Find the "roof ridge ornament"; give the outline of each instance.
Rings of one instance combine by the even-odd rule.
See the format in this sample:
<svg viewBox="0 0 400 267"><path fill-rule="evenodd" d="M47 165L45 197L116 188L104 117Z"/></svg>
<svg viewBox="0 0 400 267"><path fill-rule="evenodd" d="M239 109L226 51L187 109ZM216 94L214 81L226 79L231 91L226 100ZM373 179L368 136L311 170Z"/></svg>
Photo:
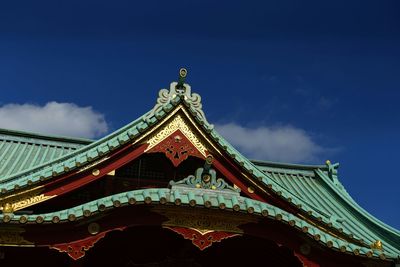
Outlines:
<svg viewBox="0 0 400 267"><path fill-rule="evenodd" d="M181 68L179 72L179 77L178 82L171 82L169 90L165 89L160 89L156 104L150 112L144 115L143 119L148 123L150 123L151 118L156 114L162 110L164 106L168 105L172 100L178 97L184 100L204 123L209 129L213 129L213 125L208 122L202 109L201 98L199 94L191 92L191 87L189 84L185 83L188 71L184 68Z"/></svg>
<svg viewBox="0 0 400 267"><path fill-rule="evenodd" d="M178 84L176 86L177 91L182 91L183 93L186 89L184 85L186 78L187 74L187 70L185 68L181 68L179 71L179 77Z"/></svg>
<svg viewBox="0 0 400 267"><path fill-rule="evenodd" d="M338 179L338 171L339 163L336 163L332 164L330 160L326 160L326 162L325 162L328 169L328 175L330 179L334 182Z"/></svg>
<svg viewBox="0 0 400 267"><path fill-rule="evenodd" d="M347 193L346 189L344 187L340 182L338 176L338 169L340 164L338 163L336 163L332 164L330 160L326 160L325 165L326 163L327 171L327 175L334 185L341 190Z"/></svg>
<svg viewBox="0 0 400 267"><path fill-rule="evenodd" d="M229 185L224 179L216 177L216 171L211 168L213 160L212 155L208 155L205 162L203 168L198 168L195 173L195 175L191 175L177 182L173 181L169 183L172 188L177 187L192 188L201 189L205 189L235 193L237 194L240 193L240 189Z"/></svg>

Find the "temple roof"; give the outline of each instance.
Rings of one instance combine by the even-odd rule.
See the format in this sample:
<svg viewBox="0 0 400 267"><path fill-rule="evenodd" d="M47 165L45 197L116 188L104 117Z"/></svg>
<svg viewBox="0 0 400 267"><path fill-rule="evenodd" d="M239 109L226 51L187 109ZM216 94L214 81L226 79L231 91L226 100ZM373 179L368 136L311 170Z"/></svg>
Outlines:
<svg viewBox="0 0 400 267"><path fill-rule="evenodd" d="M0 129L0 182L8 177L13 175L47 163L48 162L66 155L92 142L91 140L54 136L4 129Z"/></svg>
<svg viewBox="0 0 400 267"><path fill-rule="evenodd" d="M62 174L94 162L103 156L141 137L153 126L180 108L185 109L202 131L236 164L253 179L263 184L266 191L281 199L302 212L304 219L297 217L298 225L309 224L305 216L314 221L318 221L321 227L307 225L322 237L321 229L329 229L322 234L329 235L329 240L337 240L359 251L369 250L368 246L377 240L383 240L385 257L396 258L400 255L400 232L388 226L372 216L358 205L345 190L338 178L338 164L325 163L327 164L313 166L270 162L247 159L223 138L206 119L202 109L200 96L190 92L190 86L186 84L188 90L183 94L174 90L178 83L172 83L169 91L165 89L161 90L156 104L153 109L134 121L97 141L49 136L0 129L0 196L51 180ZM88 203L72 209L79 215L84 207L98 207L99 202L106 202L111 199L118 197L123 204L128 201L128 194L143 194L144 190L121 194ZM268 209L268 214L275 214L271 209L278 209L284 219L295 217L268 204L242 198L244 202L253 205L255 213L262 214L263 209ZM54 214L36 214L27 216L27 221L36 220L38 215L44 218L53 217ZM155 196L161 192L167 195L169 189L160 189L155 191L147 191ZM57 212L67 215L71 209ZM344 238L338 238L330 232L338 233ZM20 216L16 215L10 220L20 220ZM247 204L239 208L245 210L249 208ZM4 219L4 214L0 214L0 218ZM228 210L232 204L227 203ZM199 197L197 203L202 203Z"/></svg>
<svg viewBox="0 0 400 267"><path fill-rule="evenodd" d="M120 193L83 204L67 209L49 213L29 215L13 215L6 218L7 222L39 224L46 223L67 223L71 221L77 221L105 211L130 205L144 205L148 204L159 205L174 204L182 207L195 205L203 208L218 209L222 209L233 212L246 213L258 217L263 217L292 225L300 232L304 232L312 238L317 239L325 246L338 250L345 250L349 252L357 251L360 255L372 257L379 257L381 252L377 250L372 251L368 248L349 243L328 233L320 230L313 225L279 208L264 202L253 200L249 198L233 195L226 195L222 196L216 192L207 194L204 189L194 189L189 192L178 187L170 189L144 189Z"/></svg>

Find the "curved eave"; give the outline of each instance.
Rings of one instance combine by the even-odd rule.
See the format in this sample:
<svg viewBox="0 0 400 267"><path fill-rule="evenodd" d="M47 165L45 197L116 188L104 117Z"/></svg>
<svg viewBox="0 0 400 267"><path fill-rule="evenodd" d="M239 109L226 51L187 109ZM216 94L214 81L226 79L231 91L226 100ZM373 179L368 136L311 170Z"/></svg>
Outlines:
<svg viewBox="0 0 400 267"><path fill-rule="evenodd" d="M356 203L351 197L347 197L343 195L342 190L339 189L331 183L329 177L327 177L325 173L320 170L315 171L321 178L325 183L326 186L340 198L344 206L347 206L355 216L368 222L368 225L381 235L383 239L390 242L392 246L393 246L400 250L400 231L399 231L388 225L376 218Z"/></svg>
<svg viewBox="0 0 400 267"><path fill-rule="evenodd" d="M363 214L359 213L361 209L346 191L337 178L328 176L327 165L322 168L315 166L292 165L264 162L258 165L256 161L257 167L283 187L300 198L304 203L308 203L310 209L326 215L326 217L322 217L321 223L326 224L325 219L332 221L328 223L333 228L363 243L370 244L378 240L382 241L386 250L394 254L400 254L397 230L387 231L380 230L380 223L377 219L373 222L368 223L367 212Z"/></svg>
<svg viewBox="0 0 400 267"><path fill-rule="evenodd" d="M392 240L390 244L400 250L400 231L397 230L376 218L357 204L347 192L339 180L335 180L335 184L327 174L328 169L327 165L313 165L291 164L267 161L251 160L256 166L278 169L282 169L286 173L292 172L298 174L304 171L314 172L323 181L324 187L334 193L342 202L341 206L348 207L354 215L363 220L368 220L370 228L375 228L385 240Z"/></svg>
<svg viewBox="0 0 400 267"><path fill-rule="evenodd" d="M109 211L118 207L133 205L166 205L193 206L194 202L196 208L222 209L233 212L245 213L264 218L268 220L274 220L292 226L300 232L317 241L323 245L334 250L345 252L359 256L394 259L398 255L383 254L379 251L355 245L342 240L322 231L305 221L281 209L266 203L239 196L224 193L220 195L218 192L206 192L202 189L196 189L186 190L159 188L161 189L146 189L130 191L113 195L96 200L71 208L44 214L15 215L13 214L0 214L0 220L1 224L25 224L67 223L72 221L83 220L105 211Z"/></svg>
<svg viewBox="0 0 400 267"><path fill-rule="evenodd" d="M265 191L272 194L276 197L281 199L299 211L303 216L322 228L336 233L339 235L344 237L348 240L352 240L359 243L364 243L364 241L355 237L351 232L346 229L340 228L332 219L330 215L321 209L312 202L307 201L301 197L295 194L288 188L277 182L267 174L263 172L252 162L239 152L214 130L212 130L210 135L222 148L236 164L252 176L252 179L260 182ZM302 166L304 171L311 171L312 166L284 164L272 163L279 167L288 166ZM263 162L264 165L269 163Z"/></svg>
<svg viewBox="0 0 400 267"><path fill-rule="evenodd" d="M163 119L174 110L179 105L183 103L191 114L200 128L204 131L206 135L212 139L237 166L248 174L253 183L261 183L265 188L265 190L284 200L295 208L301 210L307 216L319 224L323 223L326 228L330 228L330 224L329 217L325 215L277 183L265 174L260 171L255 165L242 155L221 136L199 115L195 108L191 106L191 102L187 101L182 97L177 96L162 106L162 109L155 113L151 110L140 118L109 135L76 151L58 159L26 171L20 174L11 176L4 180L0 183L1 195L8 195L17 190L22 191L45 183L69 172L82 168L124 145L128 142L133 142L137 140L158 122ZM343 233L349 241L352 239L350 234Z"/></svg>
<svg viewBox="0 0 400 267"><path fill-rule="evenodd" d="M84 167L84 166L94 162L104 156L120 148L127 143L136 141L158 122L166 117L180 104L184 104L202 128L207 132L211 131L211 127L202 120L190 103L180 96L176 96L164 105L155 114L153 110L146 113L142 116L134 121L105 137L95 142L91 143L64 156L46 163L34 167L19 173L4 177L0 182L0 197L10 193L16 190L23 190L40 185L46 181L52 180L62 175Z"/></svg>
<svg viewBox="0 0 400 267"><path fill-rule="evenodd" d="M398 236L396 232L386 232L382 234L383 230L379 230L379 226L373 223L366 223L367 219L358 212L358 206L347 192L336 176L328 176L328 172L327 167L321 168L306 168L296 169L284 164L275 164L263 163L265 164L256 166L279 184L308 204L311 211L315 210L328 216L322 217L321 224L325 226L328 221L328 226L348 236L352 237L360 242L368 245L373 243L377 240L381 240L384 246L385 250L391 253L400 255L399 242L397 242ZM353 203L353 207L345 202Z"/></svg>
<svg viewBox="0 0 400 267"><path fill-rule="evenodd" d="M182 97L176 96L155 113L153 109L138 119L107 136L95 142L89 144L63 157L30 169L18 174L7 177L0 182L0 197L16 190L22 190L33 187L45 182L56 178L68 172L76 170L94 162L105 155L121 147L125 144L137 140L153 126L159 121L163 119L175 109L179 104L183 103L203 130L236 165L247 174L252 181L262 185L265 191L272 194L276 197L281 199L298 210L306 218L315 225L321 225L323 229L329 229L327 231L340 232L339 236L345 236L347 240L354 240L361 244L364 241L354 239L351 232L346 231L346 229L338 229L332 221L330 215L319 209L313 203L306 201L278 183L267 174L262 172L256 165L241 154L221 136L197 113L195 108L187 101ZM325 167L319 166L305 166L282 164L279 167L294 168L294 166L301 168L304 171L310 171L315 167L320 167L323 171ZM264 163L258 164L274 164L278 167L279 163Z"/></svg>
<svg viewBox="0 0 400 267"><path fill-rule="evenodd" d="M67 172L75 170L95 161L104 155L119 148L128 142L134 140L149 128L151 126L140 117L134 121L105 137L95 142L91 143L64 156L49 162L34 167L19 173L3 178L0 182L0 194L8 193L18 189L22 189L30 186L34 186L43 181L55 178L56 177ZM166 115L174 106L171 104L167 104L164 110L152 117L151 120L153 124L157 122L156 116L160 119Z"/></svg>

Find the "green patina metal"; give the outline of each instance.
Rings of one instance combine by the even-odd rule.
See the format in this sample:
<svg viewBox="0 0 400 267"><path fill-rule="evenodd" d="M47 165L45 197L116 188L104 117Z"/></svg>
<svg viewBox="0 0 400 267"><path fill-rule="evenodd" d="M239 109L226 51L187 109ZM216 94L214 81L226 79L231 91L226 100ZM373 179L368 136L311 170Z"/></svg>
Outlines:
<svg viewBox="0 0 400 267"><path fill-rule="evenodd" d="M170 185L174 187L197 188L201 188L214 190L218 190L228 192L233 192L239 194L240 190L239 188L235 188L229 185L221 178L216 178L216 172L214 169L210 169L207 173L204 172L204 168L198 168L195 173L195 175L191 175L186 178L182 180L177 182L171 181Z"/></svg>
<svg viewBox="0 0 400 267"><path fill-rule="evenodd" d="M45 164L55 159L66 155L92 142L92 140L41 135L19 131L0 129L0 182L4 180L5 178L25 171L40 165Z"/></svg>
<svg viewBox="0 0 400 267"><path fill-rule="evenodd" d="M370 254L374 257L378 258L383 252L365 247L354 245L320 230L307 222L281 209L266 203L239 196L235 194L224 194L224 191L193 188L189 191L179 187L169 189L165 188L155 189L147 189L130 191L109 196L80 205L72 208L41 214L29 214L25 215L9 214L0 214L0 224L24 224L61 223L69 223L72 215L74 221L88 219L87 215L94 216L100 213L110 211L113 209L131 205L159 205L178 204L180 207L191 206L194 200L196 204L194 208L198 208L223 209L228 211L246 213L255 216L262 217L267 220L277 220L290 225L299 231L303 232L307 228L307 235L314 239L318 236L318 242L333 249L338 250L345 246L347 253L352 253L357 249L360 255L365 255ZM389 258L394 258L397 254L390 254L385 251L385 256ZM115 205L116 201L120 204Z"/></svg>
<svg viewBox="0 0 400 267"><path fill-rule="evenodd" d="M172 83L169 91L165 89L161 90L156 104L153 109L138 119L107 136L97 141L84 140L38 136L28 134L16 136L11 133L3 132L4 143L0 145L0 158L0 195L12 191L16 188L23 188L47 179L52 179L56 176L98 160L99 158L129 142L135 140L147 132L149 128L175 110L178 105L183 104L201 128L241 169L250 174L254 181L260 181L267 190L286 201L326 227L341 232L345 235L367 245L377 240L382 240L387 257L394 258L400 257L400 232L381 222L357 205L339 181L337 172L338 164L329 164L314 166L299 165L257 161L251 161L245 157L232 146L208 123L202 110L201 98L198 94L192 93L189 85L185 84L186 91L175 91L177 83ZM160 192L174 198L166 188L153 191L145 191L151 195ZM139 192L145 192L140 190L116 195L129 199L128 194L132 194L140 199ZM261 205L268 206L267 204L251 201L258 204L254 208L256 214L261 213ZM29 146L39 145L47 148L39 148L40 152L29 151ZM178 191L183 203L188 203L188 195ZM282 212L294 220L300 220L299 225L308 223L295 216ZM108 207L112 200L104 198L99 201ZM86 206L95 207L100 202L89 202ZM53 150L62 149L63 153L49 150L53 146ZM21 168L15 161L24 163ZM234 205L230 202L225 203L227 207ZM326 233L316 229L321 236ZM30 222L32 215L25 215ZM6 142L12 142L17 143L12 146ZM69 210L64 210L62 214L68 214ZM13 215L11 221L20 216ZM197 203L203 203L199 196ZM367 249L360 247L360 252ZM54 216L48 214L40 216ZM352 247L357 245L347 244Z"/></svg>

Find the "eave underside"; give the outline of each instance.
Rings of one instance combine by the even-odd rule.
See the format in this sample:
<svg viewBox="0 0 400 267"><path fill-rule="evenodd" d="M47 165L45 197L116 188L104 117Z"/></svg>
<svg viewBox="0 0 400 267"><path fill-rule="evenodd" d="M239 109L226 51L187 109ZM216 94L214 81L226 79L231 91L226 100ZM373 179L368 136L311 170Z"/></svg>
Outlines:
<svg viewBox="0 0 400 267"><path fill-rule="evenodd" d="M342 229L343 233L350 235L359 240L363 241L367 244L373 244L377 240L381 240L384 244L385 251L398 255L400 255L400 249L398 246L400 243L400 238L397 240L395 235L390 235L382 233L382 229L378 226L371 226L367 219L356 215L344 202L343 198L347 198L348 201L354 202L349 195L345 192L339 198L337 193L330 189L325 180L315 170L300 170L260 166L256 166L277 183L310 205L316 213L314 216L319 216L328 219L336 229ZM321 169L319 173L324 173ZM388 241L394 239L393 241Z"/></svg>
<svg viewBox="0 0 400 267"><path fill-rule="evenodd" d="M164 210L175 209L192 213L191 209L201 209L197 212L222 213L231 223L233 218L239 218L245 216L247 222L257 223L265 221L288 227L302 236L306 238L316 246L321 246L326 249L343 253L357 257L363 256L369 258L382 259L383 257L394 258L394 255L355 245L320 230L308 222L269 204L243 197L215 192L206 191L202 189L184 190L183 189L152 189L136 190L117 194L86 203L69 209L43 214L18 215L14 214L0 214L0 219L4 227L11 227L16 226L25 228L28 234L31 227L36 228L48 225L48 229L57 227L62 229L63 225L75 224L80 225L85 224L85 221L92 221L96 218L102 218L102 214L110 213L114 210L120 214L118 217L124 216L121 208L131 206L155 207L150 210ZM42 235L42 240L48 244L60 242L60 240L56 241ZM234 229L225 228L224 230L241 233L241 227ZM136 219L141 219L138 214Z"/></svg>
<svg viewBox="0 0 400 267"><path fill-rule="evenodd" d="M153 114L147 122L141 118L100 140L93 143L69 145L59 145L52 143L37 143L18 140L14 141L4 140L4 144L0 149L4 149L4 155L2 168L6 173L5 177L10 179L3 178L6 192L29 185L29 183L40 183L41 179L54 179L61 174L77 168L82 165L88 164L121 147L129 141L136 140L163 118L170 115L173 110L183 103L188 106L188 110L194 114L191 109L190 104L178 97L166 105L157 114ZM321 177L316 174L316 170L305 167L295 168L271 168L256 165L243 156L219 135L216 131L205 126L201 119L197 117L194 121L203 123L200 127L207 133L209 137L221 151L232 157L232 161L251 177L255 179L260 178L266 187L273 181L276 192L282 193L282 197L286 200L290 197L297 201L297 205L301 206L305 213L310 212L316 220L321 216L321 220L330 222L335 229L341 229L347 235L352 235L357 239L364 241L367 245L377 240L386 239L386 237L379 235L365 224L343 205L343 201L332 192ZM399 249L393 245L387 244L384 251L389 255L400 255ZM34 154L33 148L38 149ZM20 176L15 173L24 173ZM28 222L31 217L27 216ZM264 190L270 192L268 188Z"/></svg>

